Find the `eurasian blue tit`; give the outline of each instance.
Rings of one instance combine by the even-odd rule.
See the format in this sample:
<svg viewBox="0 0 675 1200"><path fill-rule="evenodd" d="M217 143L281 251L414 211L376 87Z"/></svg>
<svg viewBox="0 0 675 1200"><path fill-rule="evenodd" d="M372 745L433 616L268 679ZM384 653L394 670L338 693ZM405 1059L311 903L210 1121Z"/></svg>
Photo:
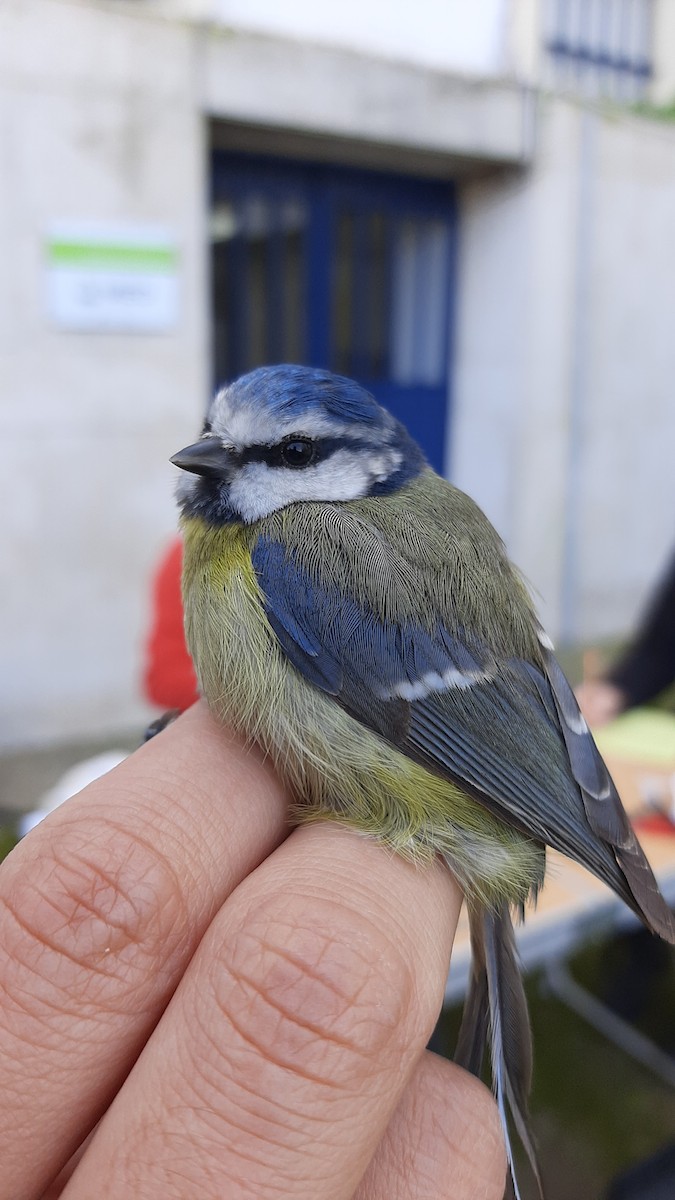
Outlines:
<svg viewBox="0 0 675 1200"><path fill-rule="evenodd" d="M673 943L675 925L521 579L491 524L471 499L433 472L405 428L360 385L323 370L286 365L256 369L217 393L199 440L171 460L186 472L178 488L184 539L184 599L187 639L203 693L215 715L268 752L295 799L293 815L298 822L329 819L359 829L417 863L442 857L465 892L471 927L473 962L456 1059L479 1074L487 1039L491 1044L492 1076L510 1154L507 1109L537 1173L526 1108L531 1074L531 1039L510 914L536 896L544 880L546 844L571 856L611 887L651 930Z"/></svg>

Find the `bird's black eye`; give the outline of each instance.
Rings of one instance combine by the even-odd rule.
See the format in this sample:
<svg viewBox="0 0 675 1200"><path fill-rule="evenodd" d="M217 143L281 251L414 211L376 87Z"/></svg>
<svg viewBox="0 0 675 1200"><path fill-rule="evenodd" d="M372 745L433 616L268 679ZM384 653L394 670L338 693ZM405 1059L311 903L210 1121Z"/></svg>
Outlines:
<svg viewBox="0 0 675 1200"><path fill-rule="evenodd" d="M308 466L315 458L315 445L311 440L299 437L290 439L280 445L280 456L284 465L293 468L300 468Z"/></svg>

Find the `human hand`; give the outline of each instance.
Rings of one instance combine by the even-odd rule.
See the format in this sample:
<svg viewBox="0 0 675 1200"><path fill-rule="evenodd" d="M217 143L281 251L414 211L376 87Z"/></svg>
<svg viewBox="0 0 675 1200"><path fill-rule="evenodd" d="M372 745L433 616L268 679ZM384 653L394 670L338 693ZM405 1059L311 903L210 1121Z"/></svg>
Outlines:
<svg viewBox="0 0 675 1200"><path fill-rule="evenodd" d="M496 1108L486 1089L462 1070L424 1050L439 1009L461 896L445 868L416 869L366 839L332 825L314 825L286 833L286 798L270 768L217 726L201 704L46 819L10 854L0 871L0 1200L195 1200L477 1200L501 1200L506 1164Z"/></svg>

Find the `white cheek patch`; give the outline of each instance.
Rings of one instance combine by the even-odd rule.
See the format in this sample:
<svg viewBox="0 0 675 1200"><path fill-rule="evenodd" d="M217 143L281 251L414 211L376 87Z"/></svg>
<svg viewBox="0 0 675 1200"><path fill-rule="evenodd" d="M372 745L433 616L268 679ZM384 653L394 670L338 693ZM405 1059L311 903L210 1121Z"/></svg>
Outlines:
<svg viewBox="0 0 675 1200"><path fill-rule="evenodd" d="M464 690L473 687L476 683L487 680L489 676L484 672L461 672L456 668L452 667L442 673L436 672L427 672L415 681L404 680L391 688L380 692L381 698L385 700L400 698L410 702L422 699L433 692L440 692L451 689Z"/></svg>
<svg viewBox="0 0 675 1200"><path fill-rule="evenodd" d="M348 501L365 496L373 483L385 481L400 465L402 457L401 452L387 449L372 453L345 448L337 451L324 461L306 468L271 467L263 462L251 462L244 466L232 481L229 491L229 502L245 523L256 521L291 503L305 501Z"/></svg>

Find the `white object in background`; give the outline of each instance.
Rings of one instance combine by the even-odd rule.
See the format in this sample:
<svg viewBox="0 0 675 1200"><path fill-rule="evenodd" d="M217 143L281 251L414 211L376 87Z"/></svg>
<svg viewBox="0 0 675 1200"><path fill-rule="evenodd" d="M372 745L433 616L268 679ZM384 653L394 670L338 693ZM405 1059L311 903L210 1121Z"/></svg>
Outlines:
<svg viewBox="0 0 675 1200"><path fill-rule="evenodd" d="M70 768L43 796L37 809L23 815L18 824L19 835L23 837L38 824L52 811L65 801L76 794L89 784L114 768L128 756L124 750L111 750L82 761Z"/></svg>
<svg viewBox="0 0 675 1200"><path fill-rule="evenodd" d="M178 253L175 240L164 228L153 226L80 222L54 225L49 229L46 242L47 284L47 307L50 318L57 327L68 331L160 333L174 329L178 320Z"/></svg>

